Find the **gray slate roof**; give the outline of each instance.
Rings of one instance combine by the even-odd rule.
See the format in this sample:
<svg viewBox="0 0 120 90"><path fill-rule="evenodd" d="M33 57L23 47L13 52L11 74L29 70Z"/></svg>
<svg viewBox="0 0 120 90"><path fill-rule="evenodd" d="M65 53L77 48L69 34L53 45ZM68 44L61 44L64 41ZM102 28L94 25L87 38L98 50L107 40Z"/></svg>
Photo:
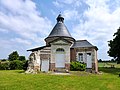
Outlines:
<svg viewBox="0 0 120 90"><path fill-rule="evenodd" d="M46 47L51 47L49 46L41 46L43 47L39 47L27 50L28 51L37 51L42 49Z"/></svg>
<svg viewBox="0 0 120 90"><path fill-rule="evenodd" d="M72 48L85 47L96 47L94 46L86 40L78 40L76 41L75 42L71 48Z"/></svg>
<svg viewBox="0 0 120 90"><path fill-rule="evenodd" d="M60 36L71 37L71 36L68 30L67 31L67 27L63 24L65 23L59 22L55 25L55 26L51 32L48 37Z"/></svg>
<svg viewBox="0 0 120 90"><path fill-rule="evenodd" d="M57 23L52 30L48 37L60 36L71 37L72 39L72 37L67 28L64 24L64 19L60 13L57 18Z"/></svg>

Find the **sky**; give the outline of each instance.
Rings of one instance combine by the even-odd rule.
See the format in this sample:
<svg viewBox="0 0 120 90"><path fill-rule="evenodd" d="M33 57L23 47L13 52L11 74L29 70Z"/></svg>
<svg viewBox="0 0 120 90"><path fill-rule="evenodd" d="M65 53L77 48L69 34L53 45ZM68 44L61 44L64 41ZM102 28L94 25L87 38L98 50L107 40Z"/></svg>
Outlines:
<svg viewBox="0 0 120 90"><path fill-rule="evenodd" d="M26 50L37 47L43 46L45 45L45 41L44 40L49 34L56 23L56 18L60 12L62 12L61 13L65 19L65 21L64 22L72 36L73 37L77 40L87 40L94 45L98 47L98 59L108 60L111 59L108 55L107 52L109 50L108 43L109 40L113 39L113 35L117 30L120 26L120 0L0 0L0 59L7 58L10 53L14 51L18 51L19 55L25 55L27 59L30 53L31 52L27 52Z"/></svg>

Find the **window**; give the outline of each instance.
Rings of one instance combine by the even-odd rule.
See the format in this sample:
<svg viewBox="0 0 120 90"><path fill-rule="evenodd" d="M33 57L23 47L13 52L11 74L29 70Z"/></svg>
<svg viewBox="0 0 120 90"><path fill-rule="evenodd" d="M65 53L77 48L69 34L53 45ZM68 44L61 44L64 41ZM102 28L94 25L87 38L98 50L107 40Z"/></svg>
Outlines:
<svg viewBox="0 0 120 90"><path fill-rule="evenodd" d="M83 55L84 54L80 53L78 55L78 61L81 61L79 62L83 61Z"/></svg>
<svg viewBox="0 0 120 90"><path fill-rule="evenodd" d="M59 48L55 51L58 52L64 52L64 49L63 48Z"/></svg>
<svg viewBox="0 0 120 90"><path fill-rule="evenodd" d="M90 56L91 54L92 53L88 53L86 54Z"/></svg>

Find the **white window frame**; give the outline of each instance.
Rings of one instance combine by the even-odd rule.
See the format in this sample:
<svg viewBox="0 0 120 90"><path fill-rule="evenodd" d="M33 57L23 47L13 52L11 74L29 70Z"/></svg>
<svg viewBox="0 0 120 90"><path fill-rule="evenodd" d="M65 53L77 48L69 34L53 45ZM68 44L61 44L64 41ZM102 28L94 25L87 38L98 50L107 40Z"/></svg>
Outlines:
<svg viewBox="0 0 120 90"><path fill-rule="evenodd" d="M84 62L84 52L78 52L77 55L77 61L82 62ZM80 60L79 55L82 54L82 61Z"/></svg>

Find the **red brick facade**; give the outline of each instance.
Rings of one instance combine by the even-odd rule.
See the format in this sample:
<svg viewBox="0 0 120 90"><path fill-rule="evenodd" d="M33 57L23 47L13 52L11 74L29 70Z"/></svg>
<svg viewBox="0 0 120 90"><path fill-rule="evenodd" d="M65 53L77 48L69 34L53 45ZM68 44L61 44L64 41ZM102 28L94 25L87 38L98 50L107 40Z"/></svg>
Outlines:
<svg viewBox="0 0 120 90"><path fill-rule="evenodd" d="M70 61L76 61L76 50L72 48L71 50L70 48Z"/></svg>

